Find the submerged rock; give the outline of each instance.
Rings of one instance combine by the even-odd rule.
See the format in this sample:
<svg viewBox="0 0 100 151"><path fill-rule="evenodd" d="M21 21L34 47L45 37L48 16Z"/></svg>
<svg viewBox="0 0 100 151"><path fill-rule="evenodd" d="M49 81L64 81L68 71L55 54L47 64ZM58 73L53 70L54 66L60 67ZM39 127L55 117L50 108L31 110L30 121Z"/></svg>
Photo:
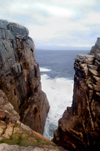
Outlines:
<svg viewBox="0 0 100 151"><path fill-rule="evenodd" d="M54 132L54 136L53 141L57 144L62 146L67 149L74 151L95 151L93 150L99 151L100 149L100 61L99 57L100 53L97 53L97 50L92 49L90 53L88 53L92 55L78 55L75 60L74 67L75 71L74 82L74 91L73 98L72 107L68 108L67 109L64 113L62 118L59 120L58 129ZM98 48L99 50L100 39L98 39L94 48Z"/></svg>

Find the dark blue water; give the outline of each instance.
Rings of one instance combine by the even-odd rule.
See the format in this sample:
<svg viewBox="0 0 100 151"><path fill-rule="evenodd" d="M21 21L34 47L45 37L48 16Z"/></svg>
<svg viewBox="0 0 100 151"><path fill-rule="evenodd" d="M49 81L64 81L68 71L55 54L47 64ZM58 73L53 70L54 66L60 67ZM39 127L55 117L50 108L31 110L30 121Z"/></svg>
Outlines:
<svg viewBox="0 0 100 151"><path fill-rule="evenodd" d="M73 70L75 58L78 54L86 54L89 52L87 51L49 51L37 50L36 53L36 60L39 64L42 69L41 76L42 88L43 90L46 94L49 101L50 109L50 110L47 117L45 126L44 130L44 134L43 134L46 138L51 139L53 138L54 130L57 129L58 124L58 120L62 117L63 112L65 111L66 107L71 106L73 98L73 87L74 69ZM51 70L48 70L49 69Z"/></svg>
<svg viewBox="0 0 100 151"><path fill-rule="evenodd" d="M51 50L53 51L47 50L36 50L35 54L36 58L36 61L39 63L40 67L47 68L47 69L51 69L51 71L47 73L47 71L46 73L49 77L53 78L57 77L61 77L73 79L74 75L74 71L73 66L74 68L74 63L75 59L78 54L86 54L90 51L67 51L61 50L63 51L57 51L57 50L55 51ZM43 75L45 72L42 72Z"/></svg>

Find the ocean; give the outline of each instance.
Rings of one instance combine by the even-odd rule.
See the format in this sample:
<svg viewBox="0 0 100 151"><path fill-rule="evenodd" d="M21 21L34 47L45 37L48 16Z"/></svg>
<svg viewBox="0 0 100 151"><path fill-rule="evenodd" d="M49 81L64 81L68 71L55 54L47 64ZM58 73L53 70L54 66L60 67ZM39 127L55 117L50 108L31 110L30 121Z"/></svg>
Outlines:
<svg viewBox="0 0 100 151"><path fill-rule="evenodd" d="M71 106L73 97L73 88L74 80L73 82L74 76L74 65L75 57L79 54L86 54L90 51L79 51L73 50L68 51L62 50L41 50L37 50L35 51L36 61L39 63L41 75L42 89L46 94L50 105L50 110L47 117L46 121L43 135L47 138L51 140L53 138L54 130L56 130L58 125L58 120L62 117L63 113L68 106Z"/></svg>

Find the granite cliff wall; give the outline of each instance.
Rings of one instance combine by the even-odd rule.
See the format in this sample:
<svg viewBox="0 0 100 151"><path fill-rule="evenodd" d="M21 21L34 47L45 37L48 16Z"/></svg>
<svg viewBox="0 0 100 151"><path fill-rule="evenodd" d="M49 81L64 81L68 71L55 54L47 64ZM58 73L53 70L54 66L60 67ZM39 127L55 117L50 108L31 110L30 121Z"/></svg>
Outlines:
<svg viewBox="0 0 100 151"><path fill-rule="evenodd" d="M63 147L73 151L96 151L94 150L99 151L100 149L100 38L98 38L96 44L92 48L89 54L87 55L78 55L75 60L74 67L75 71L74 82L74 91L73 98L72 107L68 107L66 111L64 112L63 116L59 121L58 128L55 132L53 141L57 144L63 146Z"/></svg>
<svg viewBox="0 0 100 151"><path fill-rule="evenodd" d="M13 106L20 116L20 120L34 130L42 134L45 122L46 117L49 109L49 104L45 94L41 89L40 75L39 66L37 62L35 60L35 52L34 43L32 39L28 36L29 32L28 29L22 26L15 23L10 23L4 20L0 20L0 89L5 93L8 100ZM6 120L6 116L2 118ZM0 114L2 115L1 112L0 110Z"/></svg>

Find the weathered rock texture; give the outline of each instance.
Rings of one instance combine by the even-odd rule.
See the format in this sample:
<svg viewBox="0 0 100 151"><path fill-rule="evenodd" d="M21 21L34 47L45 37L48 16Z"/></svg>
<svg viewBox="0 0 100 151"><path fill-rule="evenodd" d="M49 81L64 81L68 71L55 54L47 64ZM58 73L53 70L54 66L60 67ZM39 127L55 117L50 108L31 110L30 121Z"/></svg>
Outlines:
<svg viewBox="0 0 100 151"><path fill-rule="evenodd" d="M63 146L63 147L73 151L99 151L100 149L100 53L97 53L97 49L95 50L94 51L92 47L92 51L89 53L93 55L78 55L75 60L74 69L75 67L74 86L74 90L72 107L68 107L66 111L64 112L63 117L59 120L59 124L58 128L55 132L53 141L59 145ZM100 45L100 41L98 37L96 44L96 49Z"/></svg>
<svg viewBox="0 0 100 151"><path fill-rule="evenodd" d="M100 37L98 38L97 39L97 40L95 44L91 49L89 54L91 54L100 53Z"/></svg>
<svg viewBox="0 0 100 151"><path fill-rule="evenodd" d="M66 150L62 148L57 146L52 142L49 140L45 138L40 134L34 131L30 128L19 121L20 118L18 113L14 110L14 108L8 100L7 96L5 94L1 89L0 92L0 151L64 151Z"/></svg>
<svg viewBox="0 0 100 151"><path fill-rule="evenodd" d="M20 114L20 118L22 122L29 126L34 130L40 133L43 133L43 130L45 121L49 108L49 106L48 101L45 94L41 89L39 66L35 61L35 54L34 43L32 39L28 36L29 31L24 27L14 23L10 23L4 20L0 20L0 89L5 93L8 100L11 104L6 104L5 108L10 107L11 107L11 113L14 109Z"/></svg>
<svg viewBox="0 0 100 151"><path fill-rule="evenodd" d="M60 147L59 147L55 146L57 147L50 145L41 145L36 147L36 146L23 147L16 145L10 145L3 143L5 144L0 144L0 151L68 151Z"/></svg>

